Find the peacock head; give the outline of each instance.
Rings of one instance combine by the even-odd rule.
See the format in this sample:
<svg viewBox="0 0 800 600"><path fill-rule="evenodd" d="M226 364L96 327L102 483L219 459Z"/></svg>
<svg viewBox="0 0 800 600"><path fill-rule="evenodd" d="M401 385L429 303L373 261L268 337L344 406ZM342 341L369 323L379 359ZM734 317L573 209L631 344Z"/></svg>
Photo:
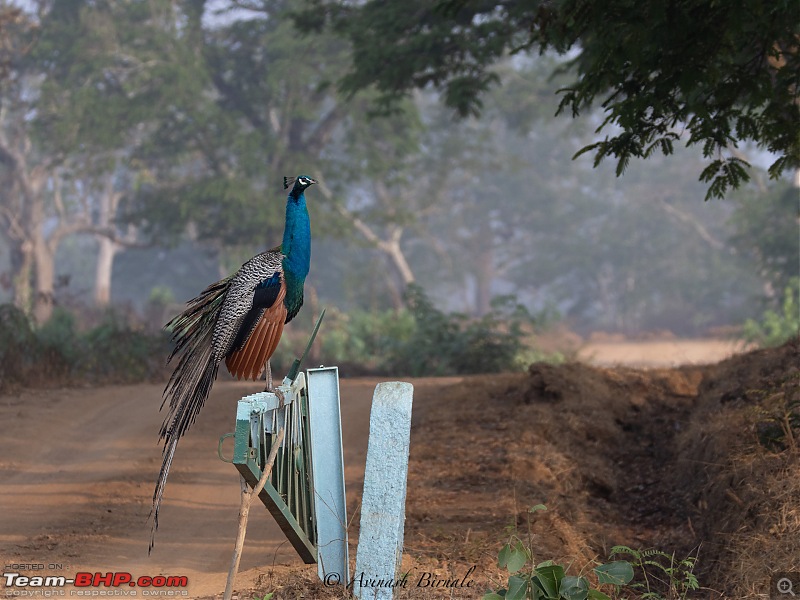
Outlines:
<svg viewBox="0 0 800 600"><path fill-rule="evenodd" d="M310 186L318 182L314 179L304 175L300 175L295 178L291 177L284 177L284 189L288 189L293 184L292 191L302 192Z"/></svg>

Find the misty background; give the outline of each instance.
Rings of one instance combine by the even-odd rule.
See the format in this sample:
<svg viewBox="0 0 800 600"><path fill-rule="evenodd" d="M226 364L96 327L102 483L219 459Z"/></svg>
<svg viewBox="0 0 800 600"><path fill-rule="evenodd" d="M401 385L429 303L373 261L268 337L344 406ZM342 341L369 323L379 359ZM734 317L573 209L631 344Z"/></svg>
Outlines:
<svg viewBox="0 0 800 600"><path fill-rule="evenodd" d="M62 312L77 315L68 327L87 327L112 306L146 328L157 329L190 298L258 252L281 243L285 202L282 177L303 173L322 180L307 193L313 233L312 266L306 286L306 306L294 328L305 332L322 306L331 309L329 336L352 361L376 349L347 336L403 336L409 317L409 286L417 286L436 311L459 314L460 328L481 320L503 330L508 306L528 312L526 334L552 326L586 337L597 331L625 335L744 336L771 314L784 319L796 306L800 253L797 189L789 179L769 180L763 170L771 158L745 145L739 152L754 165L750 184L720 200L704 200L707 186L696 179L704 159L699 149L676 146L675 155L633 162L619 178L612 164L593 165L592 156L574 154L595 139L602 112L577 119L555 115L564 74L554 75L567 59L549 55L512 57L495 67L502 84L485 94L482 116L458 119L432 89L417 92L389 116L373 115L375 95L369 91L346 96L336 90L352 59L347 41L324 29L313 29L290 15L303 4L294 0L254 3L215 1L59 2L0 3L3 69L0 98L0 302L16 305L37 329Z"/></svg>

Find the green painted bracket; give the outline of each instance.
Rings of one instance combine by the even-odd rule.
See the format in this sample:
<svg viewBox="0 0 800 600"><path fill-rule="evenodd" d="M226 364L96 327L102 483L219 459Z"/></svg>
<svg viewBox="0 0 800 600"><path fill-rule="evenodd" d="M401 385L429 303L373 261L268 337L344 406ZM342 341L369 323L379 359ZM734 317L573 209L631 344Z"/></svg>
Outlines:
<svg viewBox="0 0 800 600"><path fill-rule="evenodd" d="M312 564L317 562L317 549L313 540L315 530L312 515L314 510L310 500L303 504L301 487L306 486L304 460L285 460L286 450L294 447L291 433L285 436L282 450L279 450L272 475L258 496L272 515L288 539L305 563ZM256 485L262 474L261 465L269 452L269 440L267 435L261 436L265 418L271 419L271 412L280 406L274 393L261 392L241 399L238 403L234 447L233 464L251 487ZM279 386L285 397L285 411L282 418L286 418L290 408L307 415L304 377L299 377L293 386ZM286 490L291 489L293 501L295 514L299 514L302 526L276 487ZM308 445L308 430L303 432L304 444ZM309 484L307 496L312 497Z"/></svg>

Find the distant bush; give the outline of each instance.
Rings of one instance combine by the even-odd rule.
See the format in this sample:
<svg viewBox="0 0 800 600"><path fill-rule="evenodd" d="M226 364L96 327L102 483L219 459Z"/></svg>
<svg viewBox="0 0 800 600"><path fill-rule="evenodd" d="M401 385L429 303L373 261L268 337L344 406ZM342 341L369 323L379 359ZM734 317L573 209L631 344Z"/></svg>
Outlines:
<svg viewBox="0 0 800 600"><path fill-rule="evenodd" d="M314 356L341 367L344 373L356 375L371 374L406 376L426 376L488 373L525 370L532 362L543 360L560 362L564 357L547 355L526 344L531 335L533 318L511 296L496 299L489 314L477 319L458 313L446 313L436 308L420 287L410 286L406 295L407 309L376 311L356 310L346 313L331 308L320 332ZM74 314L62 308L56 308L50 320L36 329L21 311L11 305L0 305L0 388L17 385L96 383L136 383L166 374L162 363L170 350L165 332L150 333L118 312L110 311L92 325L80 325ZM280 344L272 360L273 373L283 375L310 332L290 328L285 331L286 340Z"/></svg>
<svg viewBox="0 0 800 600"><path fill-rule="evenodd" d="M407 310L394 310L372 311L356 310L346 314L335 309L327 311L327 316L320 336L321 352L328 362L345 367L352 371L376 373L386 372L389 367L386 359L396 351L397 346L406 342L411 338L415 329L414 316Z"/></svg>
<svg viewBox="0 0 800 600"><path fill-rule="evenodd" d="M78 366L79 373L100 381L112 381L120 383L132 383L149 379L161 372L162 367L167 350L167 337L165 333L151 334L140 328L134 328L114 313L110 312L101 324L87 331L81 338L87 348L82 354Z"/></svg>
<svg viewBox="0 0 800 600"><path fill-rule="evenodd" d="M478 320L459 313L445 313L436 308L419 286L409 286L406 295L406 301L414 322L414 327L410 336L396 345L387 358L387 366L392 372L414 376L482 373L490 373L514 370L515 358L524 348L523 340L525 336L523 325L531 322L530 314L510 297L497 298L492 306L492 311Z"/></svg>
<svg viewBox="0 0 800 600"><path fill-rule="evenodd" d="M34 328L23 312L11 305L0 305L0 390L17 385L39 385L45 382L62 384L88 382L97 383L131 383L149 379L161 373L164 358L168 348L165 335L152 335L134 327L114 312L108 312L100 324L79 332L74 314L57 307L51 318L40 328Z"/></svg>
<svg viewBox="0 0 800 600"><path fill-rule="evenodd" d="M337 364L348 373L360 374L367 373L413 376L448 375L525 370L533 360L553 359L528 347L524 341L530 337L532 318L512 297L497 298L489 314L478 319L457 313L446 313L437 309L419 286L410 286L406 295L407 307L399 310L371 311L358 310L345 313L330 309L319 335L320 355L328 364ZM285 359L281 354L275 364L282 364Z"/></svg>
<svg viewBox="0 0 800 600"><path fill-rule="evenodd" d="M0 305L0 390L13 385L25 384L38 362L40 349L39 344L28 319L24 313L12 305Z"/></svg>
<svg viewBox="0 0 800 600"><path fill-rule="evenodd" d="M743 326L743 336L747 341L754 342L763 347L774 347L779 346L800 333L800 277L792 277L784 292L780 312L770 309L764 312L760 321L748 319Z"/></svg>

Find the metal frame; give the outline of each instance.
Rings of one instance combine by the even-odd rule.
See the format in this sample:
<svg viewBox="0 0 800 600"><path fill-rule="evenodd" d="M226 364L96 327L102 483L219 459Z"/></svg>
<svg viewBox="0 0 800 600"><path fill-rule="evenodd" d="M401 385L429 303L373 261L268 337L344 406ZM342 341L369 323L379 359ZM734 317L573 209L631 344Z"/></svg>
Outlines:
<svg viewBox="0 0 800 600"><path fill-rule="evenodd" d="M284 427L284 441L278 451L272 474L259 496L301 558L308 564L317 563L319 576L324 581L333 581L332 576L338 577L337 581L346 584L349 580L347 522L338 367L308 369L308 381L302 372L296 373L294 382L287 377L279 388L285 398L282 406L276 394L263 392L243 397L238 403L235 433L220 437L220 458L223 439L231 436L235 437L232 463L252 488L258 481L272 445L272 437L280 425Z"/></svg>
<svg viewBox="0 0 800 600"><path fill-rule="evenodd" d="M237 412L233 464L251 487L255 486L262 474L262 468L270 451L272 435L277 431L278 422L285 427L284 442L278 452L271 477L259 496L301 558L308 564L317 563L316 532L312 475L307 465L313 464L309 442L308 401L304 375L301 373L291 385L282 385L278 388L285 396L284 407L274 393L262 392L244 397L238 402Z"/></svg>

